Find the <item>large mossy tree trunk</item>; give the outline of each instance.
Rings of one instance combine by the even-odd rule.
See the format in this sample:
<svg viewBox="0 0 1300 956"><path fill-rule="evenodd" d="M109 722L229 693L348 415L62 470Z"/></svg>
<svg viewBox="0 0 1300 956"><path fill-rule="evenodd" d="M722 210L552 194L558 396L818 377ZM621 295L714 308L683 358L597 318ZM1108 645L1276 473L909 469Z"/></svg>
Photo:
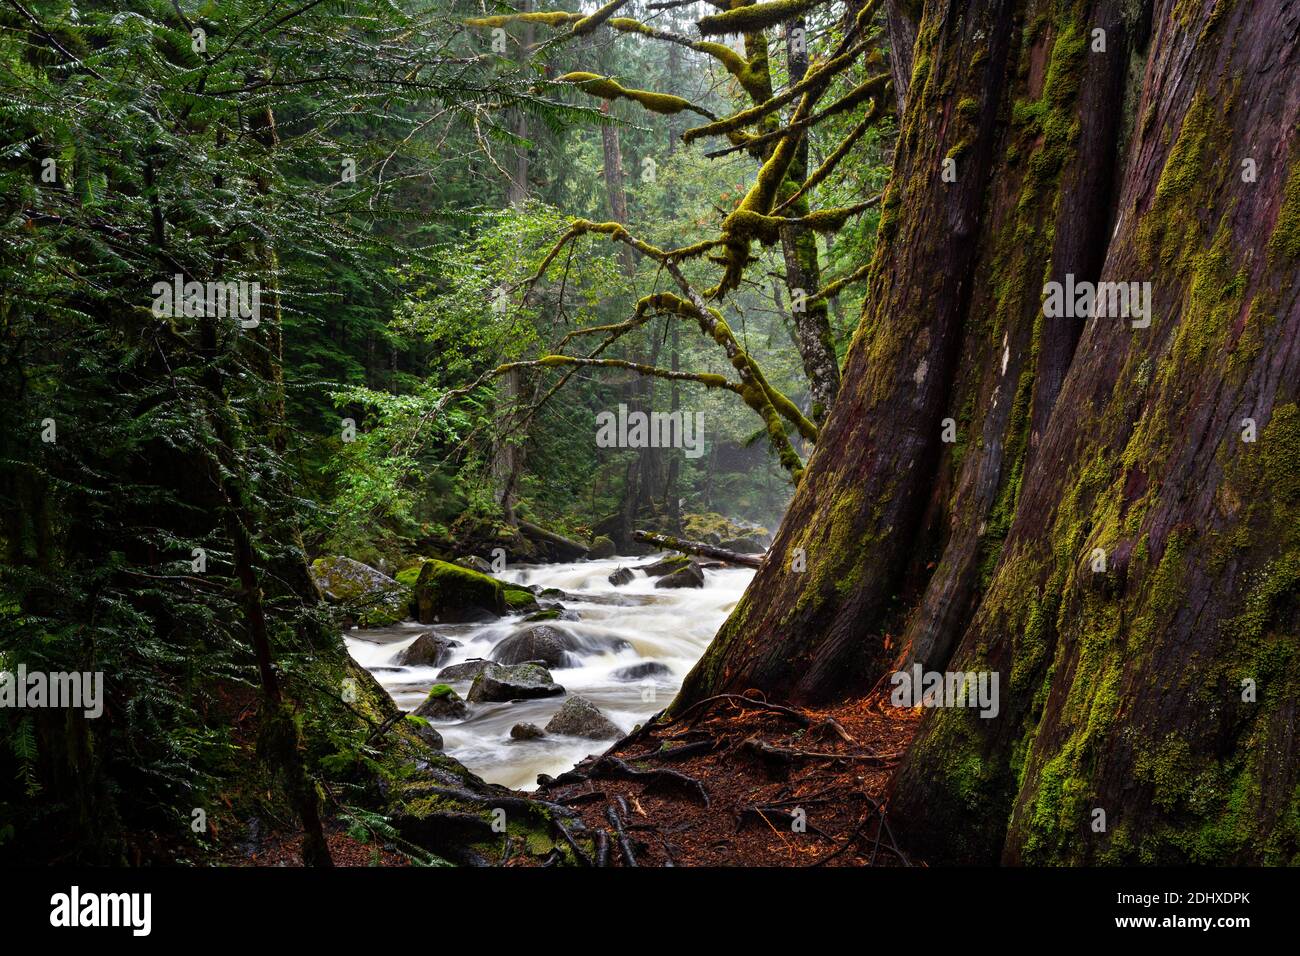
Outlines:
<svg viewBox="0 0 1300 956"><path fill-rule="evenodd" d="M757 688L775 697L814 703L867 692L900 666L998 673L1001 706L996 718L959 708L926 710L916 742L895 781L891 809L929 860L1027 862L1294 862L1300 846L1295 715L1300 679L1300 309L1295 278L1300 245L1299 10L1279 0L1145 2L1003 0L979 5L924 4L893 175L886 197L865 310L848 359L841 394L765 566L685 686L676 707L721 691ZM1042 308L1044 282L1151 283L1150 325L1118 317L1048 318Z"/></svg>

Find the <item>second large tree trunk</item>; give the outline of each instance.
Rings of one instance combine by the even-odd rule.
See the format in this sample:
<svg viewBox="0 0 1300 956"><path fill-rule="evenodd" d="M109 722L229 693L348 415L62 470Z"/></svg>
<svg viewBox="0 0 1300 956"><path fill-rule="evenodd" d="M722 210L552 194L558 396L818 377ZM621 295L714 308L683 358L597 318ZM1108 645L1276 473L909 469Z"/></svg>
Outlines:
<svg viewBox="0 0 1300 956"><path fill-rule="evenodd" d="M866 693L902 665L997 674L1001 696L996 717L956 707L926 710L917 741L896 780L891 809L929 860L1040 862L1290 862L1300 850L1295 799L1300 742L1292 731L1300 688L1300 314L1295 277L1300 246L1300 182L1295 131L1300 112L1300 8L1281 0L1123 3L1002 0L973 6L928 2L920 20L893 178L886 194L868 298L836 405L763 569L683 689L676 708L714 692L758 688L772 697L813 703ZM1044 283L1150 283L1149 316L1070 318L1043 314Z"/></svg>

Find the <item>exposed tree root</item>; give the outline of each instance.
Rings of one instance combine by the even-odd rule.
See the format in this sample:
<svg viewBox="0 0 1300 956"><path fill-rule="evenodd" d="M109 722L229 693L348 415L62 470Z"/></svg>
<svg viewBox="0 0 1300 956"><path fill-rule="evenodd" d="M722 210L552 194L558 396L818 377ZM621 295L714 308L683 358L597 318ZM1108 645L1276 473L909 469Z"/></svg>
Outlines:
<svg viewBox="0 0 1300 956"><path fill-rule="evenodd" d="M916 712L860 700L829 711L805 710L734 693L707 699L671 718L658 717L570 772L543 781L538 796L553 803L572 806L587 826L573 837L589 849L592 866L767 865L825 866L912 865L889 825L885 795L898 753L907 747L917 722Z"/></svg>

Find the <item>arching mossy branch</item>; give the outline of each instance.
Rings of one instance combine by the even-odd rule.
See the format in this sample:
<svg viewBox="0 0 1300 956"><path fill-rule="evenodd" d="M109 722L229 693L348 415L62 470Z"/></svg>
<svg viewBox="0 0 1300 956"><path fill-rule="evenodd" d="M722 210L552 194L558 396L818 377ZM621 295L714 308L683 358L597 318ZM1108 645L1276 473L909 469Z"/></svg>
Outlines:
<svg viewBox="0 0 1300 956"><path fill-rule="evenodd" d="M574 25L572 32L574 36L582 36L591 32L611 18L613 14L626 4L629 0L612 0L591 15L580 20Z"/></svg>
<svg viewBox="0 0 1300 956"><path fill-rule="evenodd" d="M872 264L869 262L850 273L826 285L817 293L806 300L806 305L811 305L834 297L841 289L850 284L865 279L869 274Z"/></svg>
<svg viewBox="0 0 1300 956"><path fill-rule="evenodd" d="M680 138L686 145L706 136L723 135L738 132L755 123L801 96L812 91L821 92L834 76L850 66L869 44L873 38L867 38L810 70L804 79L766 101L705 125L685 130Z"/></svg>
<svg viewBox="0 0 1300 956"><path fill-rule="evenodd" d="M696 40L658 28L634 18L609 16L623 3L616 0L588 18L579 13L553 12L523 13L468 19L464 21L468 26L483 28L501 27L514 22L539 23L554 27L573 25L571 30L548 41L548 45L591 32L602 25L626 34L634 34L679 45L713 57L733 76L752 97L766 99L770 94L763 71L726 44L704 40Z"/></svg>
<svg viewBox="0 0 1300 956"><path fill-rule="evenodd" d="M884 115L886 106L890 100L888 93L892 78L889 72L874 76L825 108L800 121L757 136L749 136L731 146L706 153L708 158L718 158L740 150L753 150L776 140L810 128L828 118L853 108L870 98L874 98L872 106L865 121L867 127Z"/></svg>
<svg viewBox="0 0 1300 956"><path fill-rule="evenodd" d="M622 322L572 329L563 336L557 347L562 350L569 342L579 337L603 333L607 333L609 337L607 344L642 326L652 318L670 312L676 312L675 303L680 301L677 297L665 292L657 292L642 297L637 302L632 317Z"/></svg>
<svg viewBox="0 0 1300 956"><path fill-rule="evenodd" d="M467 26L479 28L501 28L514 23L538 23L554 27L569 24L575 24L585 19L584 14L559 11L543 11L490 16L478 18L470 18L463 21Z"/></svg>
<svg viewBox="0 0 1300 956"><path fill-rule="evenodd" d="M735 134L811 90L823 90L831 78L856 61L857 57L874 42L878 31L869 28L881 0L869 0L856 16L852 25L838 44L829 59L812 67L802 79L780 94L771 97L769 84L766 98L755 105L714 123L685 131L681 137L687 145L703 136ZM747 46L751 38L762 39L762 32L746 34Z"/></svg>
<svg viewBox="0 0 1300 956"><path fill-rule="evenodd" d="M733 224L733 228L744 233L766 245L771 245L780 240L782 228L810 229L819 232L835 232L841 229L849 218L859 214L877 203L880 197L849 206L819 210L802 217L784 217L773 215L764 215L740 208L729 217Z"/></svg>
<svg viewBox="0 0 1300 956"><path fill-rule="evenodd" d="M764 30L794 18L830 0L769 0L769 2L755 3L734 7L719 13L701 18L696 24L702 36L714 35L748 33Z"/></svg>
<svg viewBox="0 0 1300 956"><path fill-rule="evenodd" d="M500 376L516 370L535 368L576 367L601 367L616 368L635 372L642 375L677 381L693 382L714 389L722 389L742 394L742 386L717 373L702 373L674 370L614 358L592 358L552 354L537 359L516 361L497 366L492 372L492 376Z"/></svg>
<svg viewBox="0 0 1300 956"><path fill-rule="evenodd" d="M725 248L723 259L725 270L716 290L719 295L738 287L750 259L750 243L756 236L753 231L772 210L779 190L787 175L803 136L802 132L798 132L778 141L770 156L760 169L755 182L737 208L723 221L722 232ZM793 114L792 123L797 123L807 115L813 101L813 94L805 94Z"/></svg>
<svg viewBox="0 0 1300 956"><path fill-rule="evenodd" d="M779 214L801 200L811 190L824 181L845 157L860 138L873 126L885 110L881 100L877 98L868 114L836 147L822 163L798 188L794 193L776 208L775 213Z"/></svg>
<svg viewBox="0 0 1300 956"><path fill-rule="evenodd" d="M811 443L817 440L818 430L787 397L768 383L759 366L737 340L720 312L708 306L684 276L677 261L662 250L632 235L618 222L600 223L577 219L544 258L536 273L527 282L528 287L538 281L566 244L585 234L601 234L630 246L663 266L683 292L684 299L665 292L657 293L658 307L695 320L701 331L720 346L741 379L738 395L763 418L772 445L781 463L791 474L793 481L798 482L803 474L803 463L786 434L782 419L786 419Z"/></svg>
<svg viewBox="0 0 1300 956"><path fill-rule="evenodd" d="M610 78L580 71L566 74L558 78L558 82L571 83L589 95L611 100L621 98L633 100L648 110L660 114L671 115L688 110L710 119L717 118L712 112L675 95L625 88Z"/></svg>

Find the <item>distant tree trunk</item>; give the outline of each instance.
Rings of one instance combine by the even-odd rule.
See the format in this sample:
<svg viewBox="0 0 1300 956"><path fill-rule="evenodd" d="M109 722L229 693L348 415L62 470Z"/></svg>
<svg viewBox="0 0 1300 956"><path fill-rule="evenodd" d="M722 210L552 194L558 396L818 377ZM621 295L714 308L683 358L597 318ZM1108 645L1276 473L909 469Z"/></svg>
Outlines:
<svg viewBox="0 0 1300 956"><path fill-rule="evenodd" d="M1300 826L1294 811L1300 740L1293 732L1300 686L1300 285L1294 281L1300 246L1300 69L1296 69L1300 10L1282 0L1163 2L1001 0L972 6L929 0L919 21L914 67L860 326L846 360L844 386L765 564L673 704L676 709L716 692L757 688L773 698L815 703L869 692L900 665L996 674L1001 692L996 718L958 707L926 709L916 742L896 778L890 807L915 847L933 862L1290 862L1300 850ZM1044 282L1149 284L1151 309L1144 316L1072 318L1043 314Z"/></svg>
<svg viewBox="0 0 1300 956"><path fill-rule="evenodd" d="M628 223L628 208L625 187L625 177L619 133L617 126L602 126L603 171L609 208L612 220L624 224ZM635 271L635 251L629 246L620 244L620 262L625 274L632 275ZM601 106L602 113L610 115L610 103L606 99Z"/></svg>
<svg viewBox="0 0 1300 956"><path fill-rule="evenodd" d="M664 509L669 531L674 534L681 534L681 512L678 482L680 471L680 456L673 455L669 458L664 494ZM665 318L670 327L670 369L675 372L679 369L679 323ZM680 395L677 380L671 383L670 410L674 415L680 411Z"/></svg>
<svg viewBox="0 0 1300 956"><path fill-rule="evenodd" d="M790 291L793 322L799 351L809 384L812 402L811 416L815 422L822 423L840 387L840 373L831 332L827 304L823 301L805 304L822 286L816 235L811 229L782 228L781 238L787 285ZM807 21L801 17L791 21L785 33L787 56L791 85L800 82L808 72ZM798 147L788 173L788 187L792 193L807 177L809 149L806 136ZM791 217L807 216L810 210L806 198L800 198L787 213Z"/></svg>
<svg viewBox="0 0 1300 956"><path fill-rule="evenodd" d="M512 438L515 418L522 393L522 377L519 370L512 370L497 379L498 404L504 414L499 419L499 432L493 450L490 469L495 497L506 523L513 526L516 522L514 507L518 477L522 470L525 456L525 448ZM515 152L514 168L507 184L507 204L511 206L521 205L528 200L529 152L527 146L521 146ZM526 61L535 43L535 24L527 23L523 25L521 41L521 58ZM520 139L527 140L529 131L527 114L517 108L514 115L514 132Z"/></svg>
<svg viewBox="0 0 1300 956"><path fill-rule="evenodd" d="M507 185L507 205L514 206L527 201L529 193L528 179L529 173L529 149L525 146L520 146L515 151L514 169ZM535 43L535 24L526 22L522 28L521 47L521 61L526 62ZM529 131L527 115L522 109L515 109L514 114L514 133L522 140L527 140Z"/></svg>
<svg viewBox="0 0 1300 956"><path fill-rule="evenodd" d="M912 54L916 39L917 21L920 15L921 0L885 0L887 33L890 50L890 64L898 115L903 114L910 79L913 67Z"/></svg>

